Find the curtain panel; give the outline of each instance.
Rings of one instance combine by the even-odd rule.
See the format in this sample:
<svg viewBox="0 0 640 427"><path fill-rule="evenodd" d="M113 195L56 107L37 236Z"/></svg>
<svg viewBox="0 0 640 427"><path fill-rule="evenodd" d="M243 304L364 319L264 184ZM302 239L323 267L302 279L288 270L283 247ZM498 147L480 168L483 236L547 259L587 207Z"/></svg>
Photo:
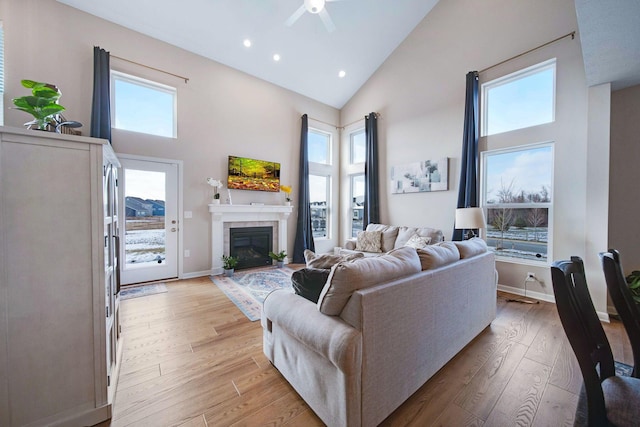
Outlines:
<svg viewBox="0 0 640 427"><path fill-rule="evenodd" d="M377 117L376 113L372 112L367 116L365 116L365 139L366 137L364 184L365 188L364 195L363 224L364 231L369 223L380 223L379 177L378 158L378 146Z"/></svg>
<svg viewBox="0 0 640 427"><path fill-rule="evenodd" d="M110 56L109 52L98 47L94 47L94 70L93 91L90 136L109 140L111 143L111 124L110 101Z"/></svg>
<svg viewBox="0 0 640 427"><path fill-rule="evenodd" d="M478 207L478 180L477 176L478 164L478 152L479 130L478 115L479 111L478 98L478 71L473 71L466 74L466 91L465 104L464 127L460 171L459 191L458 195L457 208ZM456 229L454 223L454 227L452 240L458 241L462 240L464 230L460 229Z"/></svg>
<svg viewBox="0 0 640 427"><path fill-rule="evenodd" d="M298 196L298 210L296 232L294 247L293 258L293 263L305 263L304 254L305 248L315 252L314 238L312 232L312 227L310 203L309 182L308 142L308 115L304 114L301 120L300 155L299 175Z"/></svg>

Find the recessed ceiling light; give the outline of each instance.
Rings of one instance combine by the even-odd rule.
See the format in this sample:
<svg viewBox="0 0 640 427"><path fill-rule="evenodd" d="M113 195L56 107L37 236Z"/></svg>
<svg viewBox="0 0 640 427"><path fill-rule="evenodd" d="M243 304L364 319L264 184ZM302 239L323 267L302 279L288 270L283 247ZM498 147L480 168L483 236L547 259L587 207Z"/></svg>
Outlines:
<svg viewBox="0 0 640 427"><path fill-rule="evenodd" d="M340 78L344 78L346 76L346 72L344 70L340 70L338 74L338 75Z"/></svg>
<svg viewBox="0 0 640 427"><path fill-rule="evenodd" d="M280 61L281 58L279 54L278 55L277 53L273 55L273 60L277 62Z"/></svg>
<svg viewBox="0 0 640 427"><path fill-rule="evenodd" d="M243 41L243 45L248 48L249 46L250 48L252 44L250 39L246 39Z"/></svg>

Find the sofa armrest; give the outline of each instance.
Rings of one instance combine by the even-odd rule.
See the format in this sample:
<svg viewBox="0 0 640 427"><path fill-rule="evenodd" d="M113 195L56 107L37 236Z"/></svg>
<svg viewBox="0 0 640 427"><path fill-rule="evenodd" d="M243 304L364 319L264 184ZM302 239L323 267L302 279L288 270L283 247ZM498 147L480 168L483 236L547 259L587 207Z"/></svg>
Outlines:
<svg viewBox="0 0 640 427"><path fill-rule="evenodd" d="M304 345L327 358L342 371L352 370L356 363L360 363L362 343L361 333L346 323L341 318L322 314L314 303L299 296L289 290L284 289L271 292L265 300L263 305L262 326L267 334L275 332L279 329L296 339Z"/></svg>
<svg viewBox="0 0 640 427"><path fill-rule="evenodd" d="M349 238L351 239L347 239L345 243L344 248L350 250L354 250L356 249L356 245L357 239L353 238Z"/></svg>

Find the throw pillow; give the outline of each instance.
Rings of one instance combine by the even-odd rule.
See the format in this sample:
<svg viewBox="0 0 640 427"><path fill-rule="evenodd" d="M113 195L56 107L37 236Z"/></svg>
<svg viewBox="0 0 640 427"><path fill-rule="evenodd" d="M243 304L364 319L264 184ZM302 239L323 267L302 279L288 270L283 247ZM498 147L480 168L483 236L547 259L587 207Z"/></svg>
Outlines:
<svg viewBox="0 0 640 427"><path fill-rule="evenodd" d="M364 257L364 254L360 253L349 254L345 255L323 254L317 254L310 250L306 249L304 252L304 256L306 263L306 267L310 268L323 269L330 269L334 265L340 262L345 261L351 261L358 258Z"/></svg>
<svg viewBox="0 0 640 427"><path fill-rule="evenodd" d="M417 235L419 234L414 234L407 242L404 246L407 246L412 247L417 249L422 248L430 244L432 238L428 237L424 237Z"/></svg>
<svg viewBox="0 0 640 427"><path fill-rule="evenodd" d="M454 242L459 250L461 259L469 258L488 251L486 243L483 239L476 237L465 241L458 241Z"/></svg>
<svg viewBox="0 0 640 427"><path fill-rule="evenodd" d="M296 294L302 296L316 304L328 278L330 273L330 269L308 268L304 268L294 272L292 275L292 286Z"/></svg>
<svg viewBox="0 0 640 427"><path fill-rule="evenodd" d="M430 245L423 248L416 249L418 255L420 260L422 270L434 269L457 261L460 259L460 253L456 245L452 242L442 242L434 245Z"/></svg>
<svg viewBox="0 0 640 427"><path fill-rule="evenodd" d="M369 223L366 228L366 231L382 231L381 246L381 252L387 252L394 249L395 242L398 234L399 230L397 226L390 226L388 225Z"/></svg>
<svg viewBox="0 0 640 427"><path fill-rule="evenodd" d="M359 231L357 237L356 250L360 251L382 253L381 246L382 231Z"/></svg>
<svg viewBox="0 0 640 427"><path fill-rule="evenodd" d="M420 261L415 249L408 247L403 247L391 251L386 254L376 257L366 257L347 263L339 263L333 267L318 301L318 307L321 312L327 315L339 315L351 296L353 292L391 280L398 279L416 273L420 271Z"/></svg>

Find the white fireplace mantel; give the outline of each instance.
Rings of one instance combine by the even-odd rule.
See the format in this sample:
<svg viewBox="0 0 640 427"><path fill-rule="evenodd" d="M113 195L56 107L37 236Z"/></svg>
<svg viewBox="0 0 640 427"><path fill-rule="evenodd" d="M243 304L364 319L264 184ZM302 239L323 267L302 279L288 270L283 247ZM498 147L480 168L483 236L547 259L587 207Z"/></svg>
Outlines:
<svg viewBox="0 0 640 427"><path fill-rule="evenodd" d="M242 222L259 222L278 221L278 236L277 238L278 246L273 250L277 252L282 251L287 252L287 220L293 210L293 206L273 205L238 205L216 204L209 204L208 208L211 215L211 233L212 275L221 274L223 271L222 257L225 252L224 241L224 222L231 222L237 223Z"/></svg>

